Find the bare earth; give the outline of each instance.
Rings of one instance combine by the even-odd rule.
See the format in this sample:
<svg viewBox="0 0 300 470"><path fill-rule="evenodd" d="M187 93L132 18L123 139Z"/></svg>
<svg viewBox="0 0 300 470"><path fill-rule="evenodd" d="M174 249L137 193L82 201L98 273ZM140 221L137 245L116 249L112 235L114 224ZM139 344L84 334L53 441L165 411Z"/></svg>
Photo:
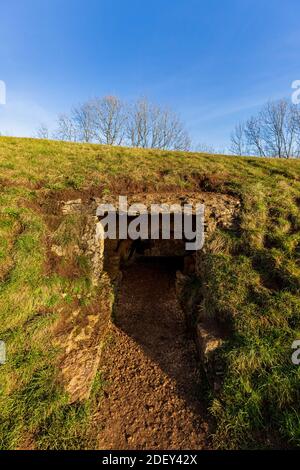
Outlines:
<svg viewBox="0 0 300 470"><path fill-rule="evenodd" d="M195 344L186 331L183 315L175 298L175 267L158 260L149 259L132 265L125 270L116 313L116 324L113 328L113 342L107 347L102 361L105 380L107 384L97 419L101 426L98 438L98 449L203 449L208 447L207 439L208 431L201 403Z"/></svg>

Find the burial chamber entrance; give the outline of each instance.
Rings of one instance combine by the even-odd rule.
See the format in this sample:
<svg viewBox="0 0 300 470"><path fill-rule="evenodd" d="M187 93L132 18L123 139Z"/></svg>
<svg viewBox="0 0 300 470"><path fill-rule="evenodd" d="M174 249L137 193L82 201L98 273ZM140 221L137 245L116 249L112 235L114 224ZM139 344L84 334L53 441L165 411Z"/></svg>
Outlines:
<svg viewBox="0 0 300 470"><path fill-rule="evenodd" d="M179 207L179 212L160 212L148 214L135 214L129 213L115 214L115 238L105 238L104 247L104 269L109 275L113 281L117 280L124 269L130 265L140 266L152 264L156 266L170 266L191 273L195 268L197 245L202 247L204 239L204 214L203 209L197 213L191 211L183 216ZM102 224L109 219L110 213L97 217ZM126 219L126 233L128 237L124 238L124 227L120 228L124 215ZM135 231L134 236L130 239L130 231L133 224ZM118 239L117 235L123 232L123 236Z"/></svg>
<svg viewBox="0 0 300 470"><path fill-rule="evenodd" d="M103 427L99 434L99 447L107 449L200 449L207 448L208 427L205 410L201 398L201 380L198 351L193 332L188 326L185 313L180 301L178 281L182 276L193 275L195 271L196 251L187 250L185 237L181 240L174 238L173 230L169 239L152 239L140 237L135 240L105 240L104 251L104 269L115 283L115 302L113 310L113 346L102 358L106 366L106 374L104 378L108 385L100 413ZM163 226L159 225L159 237Z"/></svg>
<svg viewBox="0 0 300 470"><path fill-rule="evenodd" d="M174 257L179 263L183 264L183 271L191 272L196 266L202 246L206 249L206 242L216 229L227 230L234 228L239 211L240 203L239 199L228 194L192 192L177 194L169 193L151 194L135 194L127 197L128 209L116 211L116 236L104 240L103 255L104 269L113 280L117 278L120 271L124 266L143 258L160 258L156 263L163 264L163 259ZM124 227L121 231L122 236L118 236L120 232L120 224L124 216L127 220L127 228L139 218L141 215L147 223L147 227L140 227L140 234L133 239L129 236L124 236ZM98 221L103 224L103 219L109 215L109 206L119 207L115 197L108 196L105 200L97 201L108 206L107 212L98 213ZM195 238L199 244L194 249L193 244ZM155 221L154 230L152 226L153 220ZM143 201L142 205L135 201ZM181 217L181 226L178 221ZM169 224L166 229L165 223Z"/></svg>
<svg viewBox="0 0 300 470"><path fill-rule="evenodd" d="M177 239L171 221L171 235L169 239L162 238L163 228L159 223L158 239L140 236L135 240L104 240L104 268L116 285L113 321L114 345L105 356L107 374L104 378L110 384L101 411L104 425L99 437L100 448L115 449L209 449L209 425L204 402L201 396L203 371L213 350L222 344L222 340L212 326L196 316L190 317L195 306L199 307L200 298L192 298L195 292L194 282L198 283L198 294L201 289L201 254L205 256L205 241L203 250L187 250L185 233L181 233L181 239ZM229 196L211 195L201 200L205 205L205 216L201 229L209 239L216 228L229 229L233 227L238 201ZM191 226L197 235L196 213L190 212ZM212 386L218 385L213 379ZM134 220L134 214L128 218Z"/></svg>
<svg viewBox="0 0 300 470"><path fill-rule="evenodd" d="M206 361L213 350L221 345L221 332L214 319L208 319L202 307L203 303L201 286L204 279L202 260L210 250L210 243L216 230L236 230L240 203L238 199L229 195L204 193L179 197L177 209L159 211L154 232L152 228L152 214L149 208L149 201L153 202L154 197L148 199L148 207L144 214L148 222L146 228L140 230L134 238L108 238L104 240L103 255L103 269L109 276L115 291L113 311L113 317L116 325L132 337L135 337L139 328L139 339L141 344L147 344L151 337L159 338L159 330L165 328L173 330L172 339L176 338L174 324L180 318L180 327L178 331L184 332L186 342L192 338L202 359ZM128 225L137 221L141 213L139 208L125 213ZM116 234L121 233L119 225L121 219L116 217ZM109 211L97 217L101 225ZM186 204L190 207L184 215L181 209ZM182 223L178 225L178 212L182 217ZM153 352L161 349L157 342ZM169 221L168 230L163 223ZM167 336L161 333L162 338ZM151 333L152 328L156 333Z"/></svg>
<svg viewBox="0 0 300 470"><path fill-rule="evenodd" d="M199 279L201 266L200 259L207 249L206 242L217 228L232 230L239 211L239 200L229 195L197 193L180 196L179 201L205 203L204 227L205 239L203 250L187 250L185 235L180 240L175 237L171 227L171 239L163 239L160 224L157 239L141 235L134 239L127 238L99 239L99 229L103 216L95 215L98 205L104 202L102 198L90 200L78 199L60 203L63 216L78 215L79 219L87 222L76 252L80 250L91 259L93 284L101 280L101 296L99 300L99 314L85 316L88 322L83 339L74 315L70 320L70 330L62 370L62 381L73 402L87 398L91 390L94 376L100 363L104 366L104 380L108 384L99 415L103 429L99 435L99 448L205 448L206 423L199 395L200 385L199 348L196 341L197 331L201 331L202 337L208 337L207 332L195 325L191 330L182 297L183 288L189 279ZM147 203L174 200L173 194L146 195L133 195L132 200L143 200L147 197ZM107 325L103 326L104 312L111 312L111 285L115 292L111 323L107 315ZM64 258L65 250L54 243L51 249L57 258ZM100 345L107 330L114 342L104 349ZM137 215L127 214L130 221L136 219ZM192 227L196 227L193 213L191 213ZM103 289L103 282L108 281L107 288ZM77 373L74 377L74 363ZM208 343L204 342L203 352Z"/></svg>
<svg viewBox="0 0 300 470"><path fill-rule="evenodd" d="M196 250L187 250L186 245L187 241L182 233L182 239L175 239L172 217L170 215L171 223L170 239L162 239L163 230L160 218L158 232L155 239L150 239L150 232L144 239L141 235L138 239L105 240L104 249L104 271L108 273L114 287L115 299L113 310L113 316L114 324L124 333L135 340L144 351L154 360L160 362L159 358L163 358L163 369L167 371L170 365L169 358L170 351L177 355L176 347L182 347L176 339L180 336L184 336L186 345L194 338L188 326L185 313L180 301L182 280L195 275L196 263ZM128 224L135 220L135 216L129 216ZM195 230L195 223L193 219L192 224Z"/></svg>

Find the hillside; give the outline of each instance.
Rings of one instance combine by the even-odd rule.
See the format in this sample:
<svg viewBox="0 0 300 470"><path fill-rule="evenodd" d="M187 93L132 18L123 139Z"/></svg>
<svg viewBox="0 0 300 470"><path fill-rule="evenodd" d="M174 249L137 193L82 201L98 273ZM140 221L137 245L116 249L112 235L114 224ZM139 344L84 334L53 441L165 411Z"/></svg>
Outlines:
<svg viewBox="0 0 300 470"><path fill-rule="evenodd" d="M90 260L83 254L72 251L72 243L82 235L84 219L70 214L64 220L58 210L58 202L81 199L87 206L92 199L116 195L175 194L185 194L229 195L239 200L241 208L235 229L230 231L217 227L205 244L201 275L193 275L189 292L199 299L208 316L231 330L216 355L224 370L220 389L214 391L203 378L198 392L205 410L205 422L209 422L205 446L215 448L287 448L300 446L300 368L291 362L292 343L300 337L300 161L147 150L41 140L0 137L0 180L1 202L0 227L0 339L6 343L8 361L0 367L0 441L2 449L60 449L95 448L105 441L99 434L105 412L101 408L107 397L109 386L105 372L117 335L115 327L106 329L101 339L104 352L93 380L92 392L86 400L71 402L61 382L62 346L65 332L69 330L75 312L85 326L86 316L104 318L113 303L114 292L105 275L97 286L92 282ZM64 256L54 256L50 246L54 239L57 246L65 247Z"/></svg>

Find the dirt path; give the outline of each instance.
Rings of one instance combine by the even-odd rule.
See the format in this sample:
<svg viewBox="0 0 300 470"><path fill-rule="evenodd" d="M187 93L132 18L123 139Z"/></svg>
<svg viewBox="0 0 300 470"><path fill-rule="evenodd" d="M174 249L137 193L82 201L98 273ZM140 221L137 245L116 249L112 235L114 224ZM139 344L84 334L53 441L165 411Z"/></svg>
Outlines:
<svg viewBox="0 0 300 470"><path fill-rule="evenodd" d="M199 377L197 371L195 343L187 334L182 313L175 299L175 267L154 259L137 263L125 270L116 313L116 324L113 328L113 341L106 350L103 360L105 366L104 377L107 384L98 419L103 425L99 435L98 445L100 449L199 449L206 448L207 425L204 420L199 398Z"/></svg>

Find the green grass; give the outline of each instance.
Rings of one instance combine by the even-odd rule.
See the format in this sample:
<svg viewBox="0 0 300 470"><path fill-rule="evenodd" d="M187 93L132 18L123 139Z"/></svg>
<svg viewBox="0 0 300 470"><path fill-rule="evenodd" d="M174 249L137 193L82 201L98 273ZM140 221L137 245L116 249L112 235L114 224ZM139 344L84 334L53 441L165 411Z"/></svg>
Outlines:
<svg viewBox="0 0 300 470"><path fill-rule="evenodd" d="M232 334L218 353L226 371L223 386L218 396L211 394L210 409L215 418L214 446L220 448L296 447L300 445L300 368L291 363L291 343L300 337L300 161L291 161L135 149L26 139L0 138L0 321L0 338L7 342L8 362L0 367L0 446L6 449L32 445L36 448L91 448L94 444L89 432L91 416L101 397L102 382L97 377L91 400L82 405L70 406L56 379L59 352L49 341L62 314L79 294L91 294L91 302L97 294L88 281L88 267L84 259L78 259L78 273L75 279L47 269L47 240L50 230L43 213L37 209L37 201L46 200L49 193L58 192L69 195L91 190L101 194L125 194L129 192L149 192L189 190L204 190L235 194L241 198L242 206L239 230L234 234L218 231L207 243L203 265L202 284L206 313L231 324ZM74 236L74 220L70 217L56 234L59 243L68 245Z"/></svg>

